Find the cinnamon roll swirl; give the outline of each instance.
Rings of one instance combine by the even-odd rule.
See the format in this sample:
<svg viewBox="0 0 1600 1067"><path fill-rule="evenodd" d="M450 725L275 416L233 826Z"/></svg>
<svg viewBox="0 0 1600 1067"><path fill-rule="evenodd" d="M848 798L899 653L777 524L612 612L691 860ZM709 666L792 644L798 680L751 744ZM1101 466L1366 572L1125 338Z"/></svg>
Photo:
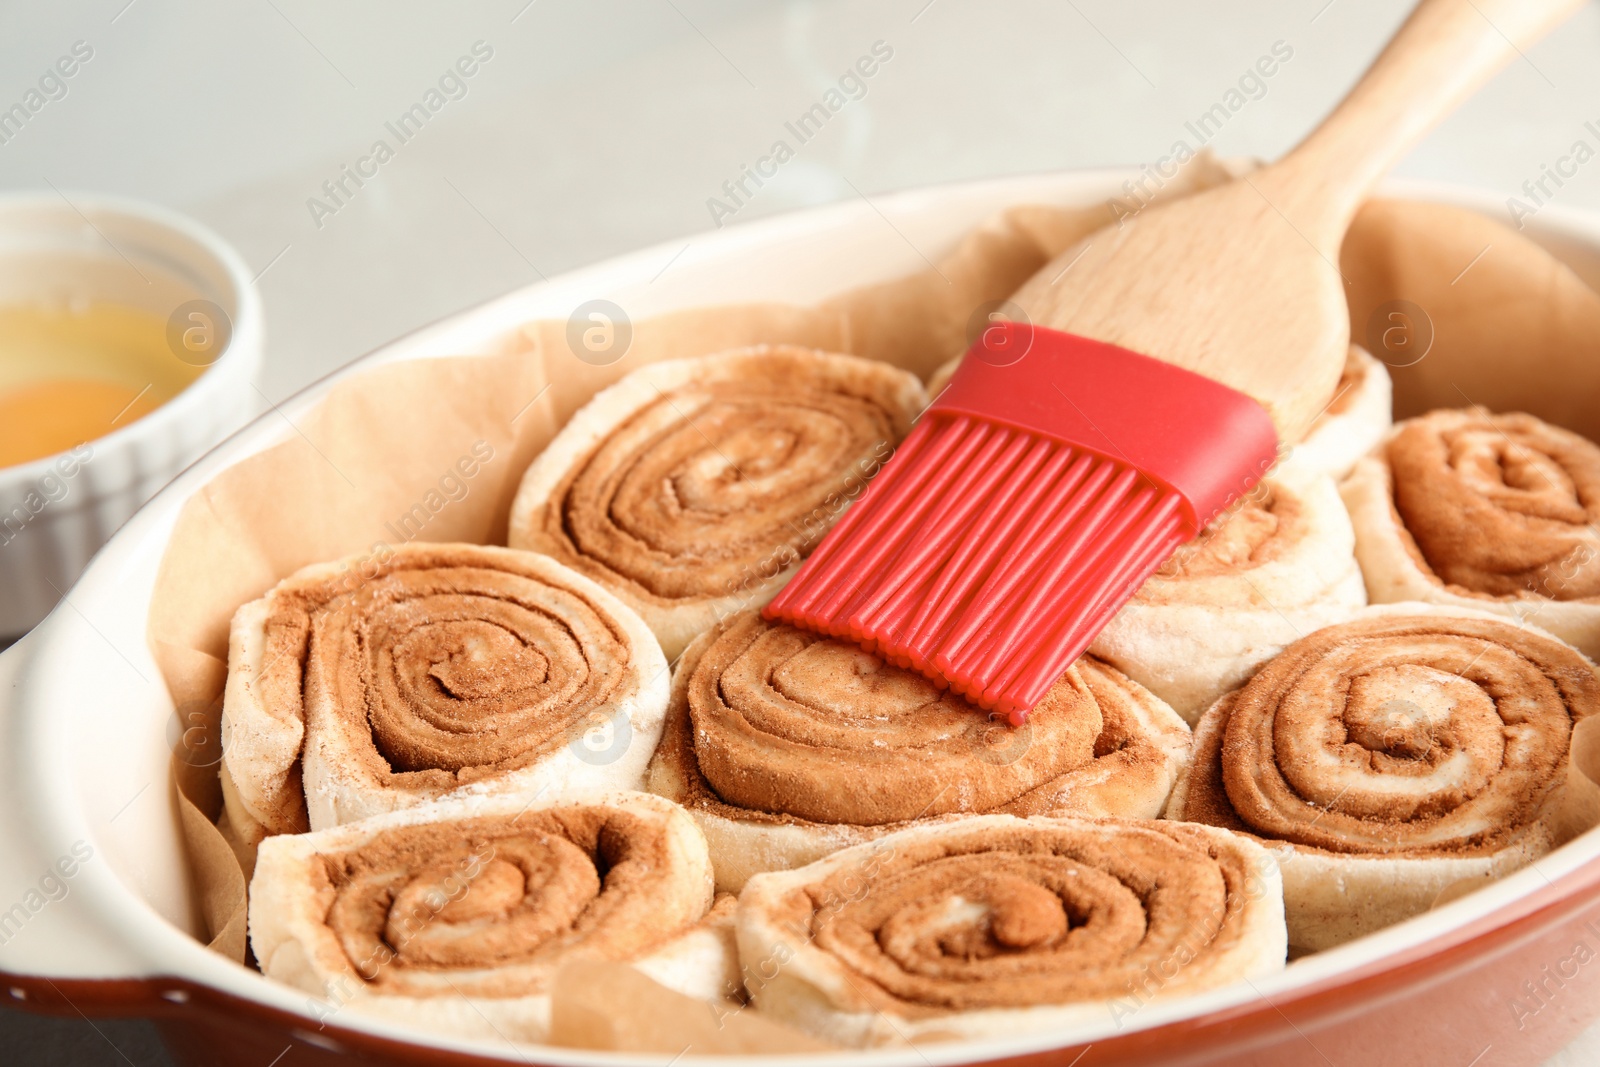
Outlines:
<svg viewBox="0 0 1600 1067"><path fill-rule="evenodd" d="M1345 366L1330 403L1292 451L1295 462L1305 468L1340 478L1380 442L1392 424L1392 382L1385 364L1357 345L1351 345Z"/></svg>
<svg viewBox="0 0 1600 1067"><path fill-rule="evenodd" d="M784 584L908 431L927 398L916 377L880 362L780 345L644 366L601 393L575 415L524 475L510 519L510 545L546 553L599 581L641 614L672 660L694 636L722 617L743 607L760 607Z"/></svg>
<svg viewBox="0 0 1600 1067"><path fill-rule="evenodd" d="M249 897L249 938L263 974L314 995L313 1011L326 1014L345 1009L383 1016L433 1030L469 1036L536 1041L548 1034L550 980L562 964L579 959L630 962L694 995L719 987L729 967L721 938L699 936L714 895L704 839L679 807L645 793L578 794L566 800L530 804L515 797L461 797L308 834L275 836L261 845Z"/></svg>
<svg viewBox="0 0 1600 1067"><path fill-rule="evenodd" d="M1149 1000L1198 992L1283 969L1286 951L1280 884L1275 864L1259 845L1221 829L1161 821L1028 818L995 815L917 827L836 853L801 870L755 875L741 895L736 927L746 986L760 1011L844 1045L862 1047L946 1037L971 1038L1122 1020Z"/></svg>
<svg viewBox="0 0 1600 1067"><path fill-rule="evenodd" d="M685 804L707 835L720 889L738 890L754 872L799 867L829 853L921 820L976 813L1154 816L1160 813L1190 747L1189 729L1164 703L1114 669L1087 656L1065 674L1018 730L913 672L895 667L858 647L766 620L753 610L731 617L694 641L677 666L664 737L649 770L649 789Z"/></svg>
<svg viewBox="0 0 1600 1067"><path fill-rule="evenodd" d="M595 583L546 557L500 548L453 544L411 544L374 556L307 567L238 611L233 621L224 712L224 802L235 837L252 845L266 834L321 829L436 798L453 791L535 793L548 788L637 788L659 736L670 686L666 662L648 629L633 612Z"/></svg>
<svg viewBox="0 0 1600 1067"><path fill-rule="evenodd" d="M1529 862L1593 819L1594 787L1570 763L1573 725L1600 708L1600 674L1582 654L1543 632L1479 612L1406 604L1369 608L1354 620L1319 631L1287 648L1239 690L1218 700L1196 729L1196 755L1173 793L1167 816L1254 834L1270 847L1282 868L1290 943L1306 951L1326 948L1425 911L1442 892L1489 881Z"/></svg>
<svg viewBox="0 0 1600 1067"><path fill-rule="evenodd" d="M1290 462L1282 465L1238 506L1180 549L1119 612L1091 646L1091 651L1152 691L1192 724L1218 696L1242 683L1258 667L1302 635L1350 617L1367 603L1362 578L1353 554L1354 534L1336 488L1330 478Z"/></svg>
<svg viewBox="0 0 1600 1067"><path fill-rule="evenodd" d="M1526 414L1492 414L1481 408L1436 411L1398 424L1383 445L1358 464L1341 488L1356 529L1356 550L1373 603L1413 600L1481 609L1531 622L1594 656L1600 656L1600 447L1577 435Z"/></svg>

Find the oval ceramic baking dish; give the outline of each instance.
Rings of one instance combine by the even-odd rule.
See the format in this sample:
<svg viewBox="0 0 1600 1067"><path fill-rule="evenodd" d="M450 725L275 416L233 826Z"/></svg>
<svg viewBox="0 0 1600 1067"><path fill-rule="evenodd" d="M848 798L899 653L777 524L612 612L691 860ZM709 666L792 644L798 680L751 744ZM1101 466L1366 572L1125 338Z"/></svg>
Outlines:
<svg viewBox="0 0 1600 1067"><path fill-rule="evenodd" d="M804 302L920 270L974 227L1012 205L1088 205L1117 194L1130 173L1099 171L1013 178L914 191L738 226L633 254L512 293L387 346L330 377L223 443L156 496L112 539L49 619L0 660L0 994L39 1011L156 1016L181 1064L295 1064L376 1062L412 1064L662 1062L662 1057L606 1056L547 1047L511 1048L448 1038L344 1014L321 1025L302 994L209 951L196 937L201 909L187 878L169 766L179 728L145 635L152 590L180 509L223 469L282 440L334 385L394 360L501 353L530 319L567 319L575 307L601 293L639 317L713 302ZM1575 945L1600 943L1600 832L1592 832L1503 881L1379 934L1299 962L1281 975L1191 998L1151 1004L1116 1027L889 1052L837 1054L828 1063L916 1067L970 1063L1217 1064L1371 1063L1540 1064L1600 1013L1600 966L1573 964ZM1593 283L1600 260L1600 218L1548 208L1527 228ZM1388 193L1499 212L1497 197L1395 182ZM1527 1000L1531 982L1547 992Z"/></svg>

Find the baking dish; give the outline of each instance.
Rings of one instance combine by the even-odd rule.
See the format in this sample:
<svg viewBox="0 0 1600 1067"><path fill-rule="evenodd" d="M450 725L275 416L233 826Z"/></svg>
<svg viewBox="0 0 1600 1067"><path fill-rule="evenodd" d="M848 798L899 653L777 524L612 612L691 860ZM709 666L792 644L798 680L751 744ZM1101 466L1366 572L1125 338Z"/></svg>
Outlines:
<svg viewBox="0 0 1600 1067"><path fill-rule="evenodd" d="M1014 204L1094 204L1117 194L1132 172L1096 171L1010 178L907 192L739 226L633 254L509 294L384 347L324 380L214 449L153 499L112 539L49 619L0 659L0 985L15 1005L66 1013L154 1015L181 1063L305 1064L373 1061L414 1064L660 1062L664 1059L467 1042L317 1010L304 995L208 951L198 939L201 906L187 880L168 763L182 730L145 640L155 576L181 507L223 469L282 440L334 385L394 360L503 353L523 322L566 318L600 293L636 319L711 302L811 303L837 292L921 270L969 230ZM1600 966L1587 966L1600 939L1600 834L1591 833L1495 885L1367 939L1309 958L1269 980L1147 1006L1099 1030L830 1057L830 1063L920 1065L992 1062L1166 1064L1395 1063L1540 1064L1600 1013ZM1550 207L1527 226L1593 284L1600 259L1600 218ZM1437 186L1392 182L1385 194L1451 202L1493 214L1502 209L1495 196Z"/></svg>

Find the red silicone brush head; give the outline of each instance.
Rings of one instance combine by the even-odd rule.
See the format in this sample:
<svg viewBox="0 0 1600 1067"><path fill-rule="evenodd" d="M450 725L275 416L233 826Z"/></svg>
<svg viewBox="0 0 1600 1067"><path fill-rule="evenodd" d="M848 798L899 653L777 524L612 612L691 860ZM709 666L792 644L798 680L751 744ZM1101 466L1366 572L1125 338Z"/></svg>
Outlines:
<svg viewBox="0 0 1600 1067"><path fill-rule="evenodd" d="M1255 484L1274 462L1278 440L1267 412L1248 396L1182 369L1103 343L1026 324L998 323L985 330L946 389L922 417L897 453L764 613L767 618L855 641L901 666L913 668L1019 723L1149 575L1180 545Z"/></svg>

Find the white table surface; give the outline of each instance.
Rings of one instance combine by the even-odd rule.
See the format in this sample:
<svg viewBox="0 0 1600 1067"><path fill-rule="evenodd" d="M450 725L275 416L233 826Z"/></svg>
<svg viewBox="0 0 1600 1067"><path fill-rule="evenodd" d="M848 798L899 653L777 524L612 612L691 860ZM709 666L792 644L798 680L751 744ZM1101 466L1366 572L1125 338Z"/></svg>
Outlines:
<svg viewBox="0 0 1600 1067"><path fill-rule="evenodd" d="M894 50L867 88L740 210L738 219L919 185L1008 173L1154 161L1280 40L1294 54L1211 142L1221 154L1277 156L1311 127L1361 71L1410 5L1394 0L794 0L505 0L492 3L114 0L38 3L0 0L0 109L8 108L48 66L82 40L94 56L0 153L0 189L95 190L151 199L197 215L231 240L261 275L270 347L259 388L274 401L398 334L536 278L709 227L707 203L878 40ZM1402 163L1397 173L1491 187L1511 196L1581 138L1600 145L1584 122L1600 122L1600 11L1593 4L1550 39L1527 52ZM306 201L357 159L457 60L482 40L494 54L450 101L334 214L315 221ZM1566 181L1556 202L1600 208L1600 163ZM38 1037L26 1062L86 1062L54 1028ZM1600 1030L1552 1064L1600 1064Z"/></svg>

